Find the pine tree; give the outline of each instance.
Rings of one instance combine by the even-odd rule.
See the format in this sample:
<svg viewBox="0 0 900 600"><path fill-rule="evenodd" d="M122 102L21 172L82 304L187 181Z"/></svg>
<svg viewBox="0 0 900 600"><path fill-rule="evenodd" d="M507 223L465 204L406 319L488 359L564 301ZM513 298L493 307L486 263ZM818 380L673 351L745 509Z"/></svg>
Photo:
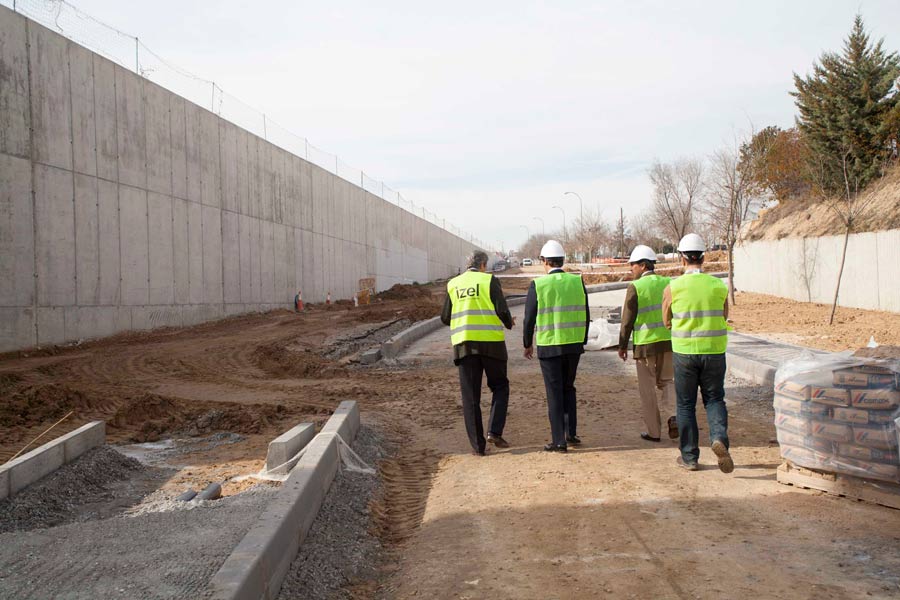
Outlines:
<svg viewBox="0 0 900 600"><path fill-rule="evenodd" d="M900 58L895 52L887 53L883 48L883 39L872 45L861 16L857 14L851 33L845 41L842 54L824 52L810 75L804 77L794 74L796 91L792 93L800 113L797 123L811 151L811 169L816 172L823 192L843 195L848 185L860 190L880 175L887 160L895 150L897 135L897 115L900 110L900 96L896 88L900 74Z"/></svg>

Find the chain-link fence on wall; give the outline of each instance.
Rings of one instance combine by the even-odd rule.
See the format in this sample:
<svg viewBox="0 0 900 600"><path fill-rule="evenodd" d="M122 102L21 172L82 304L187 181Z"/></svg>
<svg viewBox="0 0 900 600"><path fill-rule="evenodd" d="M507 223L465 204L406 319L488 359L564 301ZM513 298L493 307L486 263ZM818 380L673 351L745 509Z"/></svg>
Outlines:
<svg viewBox="0 0 900 600"><path fill-rule="evenodd" d="M486 247L482 242L430 211L413 203L380 181L345 163L337 156L314 146L305 138L291 132L260 111L248 105L225 91L216 83L197 76L165 60L141 41L139 37L128 34L108 25L62 0L0 0L0 4L4 5L131 70L145 78L173 92L295 155L303 158L355 185L482 248Z"/></svg>

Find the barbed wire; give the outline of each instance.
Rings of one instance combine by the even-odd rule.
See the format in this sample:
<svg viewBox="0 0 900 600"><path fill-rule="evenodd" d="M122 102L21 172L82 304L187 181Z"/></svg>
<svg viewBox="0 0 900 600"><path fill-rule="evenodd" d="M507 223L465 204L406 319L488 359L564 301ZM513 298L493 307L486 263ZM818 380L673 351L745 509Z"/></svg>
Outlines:
<svg viewBox="0 0 900 600"><path fill-rule="evenodd" d="M428 222L472 243L486 249L481 241L423 207L418 207L381 181L344 162L336 155L314 146L307 138L297 135L275 121L264 113L228 93L213 81L199 76L165 59L134 36L105 23L64 0L0 0L1 4L134 72L140 76L209 110L224 119L292 153Z"/></svg>

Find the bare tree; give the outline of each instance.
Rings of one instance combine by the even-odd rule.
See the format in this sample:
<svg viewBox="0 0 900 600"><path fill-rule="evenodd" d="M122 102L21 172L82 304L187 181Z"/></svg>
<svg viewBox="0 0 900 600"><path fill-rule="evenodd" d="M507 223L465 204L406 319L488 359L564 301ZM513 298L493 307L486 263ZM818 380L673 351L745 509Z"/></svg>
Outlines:
<svg viewBox="0 0 900 600"><path fill-rule="evenodd" d="M705 207L711 223L715 228L717 233L726 245L728 269L730 302L735 303L734 269L733 256L736 243L742 226L748 217L754 196L751 192L753 182L750 171L741 164L740 144L736 142L733 147L720 149L710 156L710 167Z"/></svg>
<svg viewBox="0 0 900 600"><path fill-rule="evenodd" d="M648 173L654 188L653 209L656 225L669 240L676 242L689 232L693 223L695 206L703 187L703 163L696 159L680 159L671 164L656 162L652 165Z"/></svg>
<svg viewBox="0 0 900 600"><path fill-rule="evenodd" d="M629 245L629 249L636 245L641 244L647 245L659 252L663 251L664 241L659 234L658 229L655 224L654 216L650 211L629 219L630 223L630 234L627 238Z"/></svg>
<svg viewBox="0 0 900 600"><path fill-rule="evenodd" d="M576 219L574 226L570 232L570 237L578 247L582 248L587 252L586 261L590 262L596 252L603 247L609 245L612 236L609 225L603 221L600 210L587 208L583 216Z"/></svg>
<svg viewBox="0 0 900 600"><path fill-rule="evenodd" d="M827 196L824 192L820 191L826 204L837 216L844 227L844 238L841 259L829 321L829 325L833 324L845 262L849 237L859 220L866 215L869 208L876 195L872 194L860 197L861 188L859 176L852 171L848 162L852 152L847 148L841 157L841 170L844 187L840 194L835 196ZM819 190L825 189L824 185L826 169L823 162L820 171ZM887 169L882 167L881 178L883 178Z"/></svg>
<svg viewBox="0 0 900 600"><path fill-rule="evenodd" d="M801 261L798 267L798 276L805 288L807 293L808 302L812 302L811 292L817 269L818 252L819 238L811 238L803 237L802 242ZM815 242L811 249L809 243L812 239Z"/></svg>

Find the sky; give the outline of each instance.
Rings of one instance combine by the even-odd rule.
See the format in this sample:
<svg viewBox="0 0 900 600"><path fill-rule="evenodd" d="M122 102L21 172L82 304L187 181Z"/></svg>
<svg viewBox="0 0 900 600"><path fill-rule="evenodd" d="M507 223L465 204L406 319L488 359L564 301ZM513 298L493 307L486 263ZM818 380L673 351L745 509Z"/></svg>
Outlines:
<svg viewBox="0 0 900 600"><path fill-rule="evenodd" d="M134 36L166 60L210 81L295 133L403 194L407 199L471 233L493 248L518 246L528 234L562 229L563 213L570 223L578 215L580 194L584 210L598 210L611 222L621 209L634 219L649 209L652 191L646 172L653 161L705 156L766 125L793 125L792 73L806 74L823 51L839 50L859 10L875 40L884 37L887 50L900 50L900 0L756 0L569 2L435 2L175 1L68 0L92 16Z"/></svg>

